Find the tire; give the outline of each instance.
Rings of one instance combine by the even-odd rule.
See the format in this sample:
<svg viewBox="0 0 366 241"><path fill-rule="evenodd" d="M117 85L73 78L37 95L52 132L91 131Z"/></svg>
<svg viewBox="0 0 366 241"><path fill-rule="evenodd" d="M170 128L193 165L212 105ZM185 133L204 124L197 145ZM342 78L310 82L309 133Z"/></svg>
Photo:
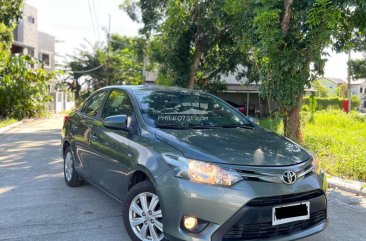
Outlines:
<svg viewBox="0 0 366 241"><path fill-rule="evenodd" d="M123 213L123 219L125 227L130 237L133 241L137 241L148 240L157 241L164 240L161 208L159 198L155 189L153 185L150 181L144 181L137 184L128 192L126 200L124 204ZM143 205L144 202L147 205Z"/></svg>
<svg viewBox="0 0 366 241"><path fill-rule="evenodd" d="M74 164L74 159L70 146L66 148L64 155L64 177L66 184L70 187L78 187L82 185L83 185L83 181L75 169Z"/></svg>

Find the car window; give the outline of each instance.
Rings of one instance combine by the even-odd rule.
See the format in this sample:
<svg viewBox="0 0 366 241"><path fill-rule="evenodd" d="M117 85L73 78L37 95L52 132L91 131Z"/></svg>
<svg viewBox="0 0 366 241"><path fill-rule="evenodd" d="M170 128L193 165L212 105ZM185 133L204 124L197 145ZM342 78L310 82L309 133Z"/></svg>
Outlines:
<svg viewBox="0 0 366 241"><path fill-rule="evenodd" d="M93 96L91 98L85 106L82 111L84 114L90 117L96 117L101 106L103 101L106 94L104 91L102 91L97 93Z"/></svg>
<svg viewBox="0 0 366 241"><path fill-rule="evenodd" d="M166 128L195 128L214 127L233 128L239 126L252 126L252 124L241 114L236 111L228 104L208 94L202 92L172 91L145 91L136 94L140 110L147 124L157 127Z"/></svg>
<svg viewBox="0 0 366 241"><path fill-rule="evenodd" d="M110 94L103 109L101 117L104 119L110 116L117 115L124 115L131 116L133 112L133 108L129 97L125 92L118 90L112 90Z"/></svg>

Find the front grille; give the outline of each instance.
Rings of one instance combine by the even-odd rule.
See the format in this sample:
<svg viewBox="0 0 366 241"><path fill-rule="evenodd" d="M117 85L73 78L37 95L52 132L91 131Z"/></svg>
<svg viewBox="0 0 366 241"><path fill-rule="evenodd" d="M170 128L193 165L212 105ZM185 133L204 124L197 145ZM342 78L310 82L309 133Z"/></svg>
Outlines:
<svg viewBox="0 0 366 241"><path fill-rule="evenodd" d="M310 219L306 220L273 226L271 222L251 224L242 224L233 226L225 235L223 239L224 241L235 240L248 240L261 239L272 238L278 236L287 235L303 231L321 223L326 220L327 216L326 210L322 210L311 214Z"/></svg>
<svg viewBox="0 0 366 241"><path fill-rule="evenodd" d="M318 190L310 192L293 194L280 196L272 197L268 198L268 197L261 198L257 198L250 201L245 205L247 206L255 207L262 206L273 206L290 203L306 200L308 200L320 197L325 194L322 192L324 191Z"/></svg>

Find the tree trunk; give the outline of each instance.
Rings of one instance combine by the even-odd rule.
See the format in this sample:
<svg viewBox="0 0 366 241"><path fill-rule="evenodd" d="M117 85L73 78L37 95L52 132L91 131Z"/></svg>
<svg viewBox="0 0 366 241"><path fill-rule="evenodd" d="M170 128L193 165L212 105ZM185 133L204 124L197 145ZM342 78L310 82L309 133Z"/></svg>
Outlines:
<svg viewBox="0 0 366 241"><path fill-rule="evenodd" d="M281 28L283 35L287 35L288 33L292 11L291 6L292 8L293 0L284 0L284 12L282 18L281 24Z"/></svg>
<svg viewBox="0 0 366 241"><path fill-rule="evenodd" d="M193 89L194 87L195 79L197 72L202 53L201 52L199 36L200 30L199 26L200 8L200 2L201 1L197 0L195 2L195 9L193 14L192 21L194 24L198 24L196 32L194 35L195 47L194 58L192 63L190 67L189 80L188 78L187 88L189 89Z"/></svg>
<svg viewBox="0 0 366 241"><path fill-rule="evenodd" d="M74 90L75 100L79 100L80 98L81 85L79 84L78 80L75 80L74 85Z"/></svg>
<svg viewBox="0 0 366 241"><path fill-rule="evenodd" d="M300 126L300 112L302 104L303 96L304 95L301 95L297 97L296 105L292 110L288 111L288 112L284 118L284 133L285 137L289 138L294 141L298 143L302 143L303 139Z"/></svg>
<svg viewBox="0 0 366 241"><path fill-rule="evenodd" d="M302 104L303 94L302 94L298 96L296 100L296 104L294 108L286 112L286 114L284 118L284 135L294 141L298 143L301 143L303 139L302 136L300 124L300 112ZM290 25L290 21L292 16L292 8L293 0L284 0L284 10L281 21L281 30L284 37L288 34Z"/></svg>
<svg viewBox="0 0 366 241"><path fill-rule="evenodd" d="M194 87L195 79L197 72L202 53L201 52L200 47L198 43L196 43L196 45L194 57L192 64L190 68L189 80L188 81L187 88L189 89L193 89Z"/></svg>

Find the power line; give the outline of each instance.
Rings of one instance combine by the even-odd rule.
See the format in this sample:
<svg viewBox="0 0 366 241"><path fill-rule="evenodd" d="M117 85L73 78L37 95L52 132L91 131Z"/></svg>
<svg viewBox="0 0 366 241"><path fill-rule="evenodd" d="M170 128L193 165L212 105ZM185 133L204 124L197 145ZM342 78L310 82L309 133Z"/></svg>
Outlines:
<svg viewBox="0 0 366 241"><path fill-rule="evenodd" d="M94 21L93 15L92 13L92 9L91 5L90 0L88 0L89 11L91 19L92 27L94 34L97 35L95 26Z"/></svg>
<svg viewBox="0 0 366 241"><path fill-rule="evenodd" d="M100 40L100 27L99 23L98 16L95 6L94 0L90 0L92 1L92 5L94 12L95 19L96 25L96 30L98 37L99 42Z"/></svg>
<svg viewBox="0 0 366 241"><path fill-rule="evenodd" d="M96 70L104 66L105 64L104 63L94 68L88 70L78 71L71 71L74 73L79 73L79 74L91 72Z"/></svg>

